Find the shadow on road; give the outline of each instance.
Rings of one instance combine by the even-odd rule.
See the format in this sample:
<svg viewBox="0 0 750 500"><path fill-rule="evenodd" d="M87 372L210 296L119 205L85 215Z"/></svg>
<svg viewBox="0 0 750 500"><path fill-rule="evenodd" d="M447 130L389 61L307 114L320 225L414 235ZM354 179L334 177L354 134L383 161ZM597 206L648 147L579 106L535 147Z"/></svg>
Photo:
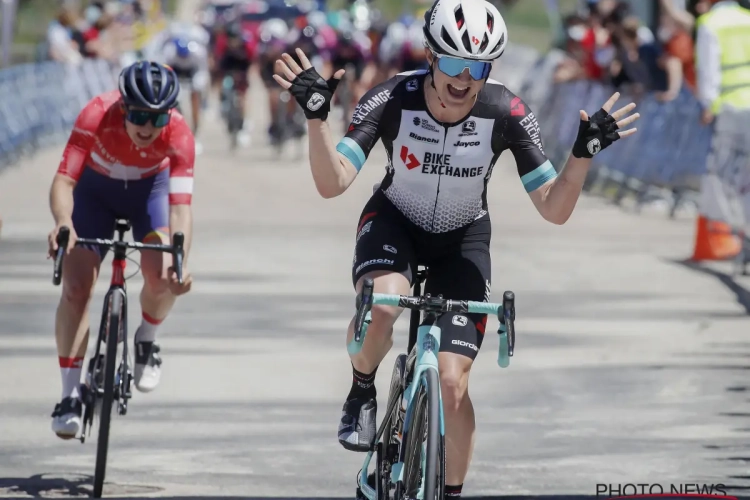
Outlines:
<svg viewBox="0 0 750 500"><path fill-rule="evenodd" d="M43 473L24 478L0 478L0 498L47 498L51 497L80 498L86 498L91 497L93 477L89 475L69 475L63 476ZM136 498L158 500L202 500L210 498L220 498L230 500L350 500L352 497L293 497L243 496L164 496L159 494L163 489L154 486L105 483L104 492L104 497L110 499L127 499ZM474 500L583 500L604 499L609 497L602 495L570 495L509 495L487 496L472 496L464 497ZM735 498L743 500L750 500L748 496L736 496ZM749 476L731 476L738 478L744 478ZM729 496L733 493L728 491Z"/></svg>
<svg viewBox="0 0 750 500"><path fill-rule="evenodd" d="M737 302L743 307L748 314L750 314L750 291L741 285L730 275L710 268L690 260L672 260L671 262L682 265L690 269L704 273L715 277L733 293L735 294Z"/></svg>

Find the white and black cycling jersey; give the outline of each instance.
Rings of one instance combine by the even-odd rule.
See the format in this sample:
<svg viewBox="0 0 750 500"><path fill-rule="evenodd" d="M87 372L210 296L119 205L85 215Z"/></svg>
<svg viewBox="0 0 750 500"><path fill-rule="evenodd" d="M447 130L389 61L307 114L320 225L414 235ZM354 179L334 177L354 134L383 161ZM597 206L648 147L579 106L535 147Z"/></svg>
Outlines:
<svg viewBox="0 0 750 500"><path fill-rule="evenodd" d="M423 88L427 72L423 70L400 74L376 86L363 96L355 110L347 133L337 146L337 151L346 157L359 171L378 140L382 140L388 155L385 177L380 187L391 202L413 223L428 232L441 233L464 227L487 212L486 189L495 163L504 150L510 149L516 161L519 175L527 192L534 191L557 175L544 153L539 126L536 118L525 102L500 83L490 79L478 95L476 104L467 117L455 123L441 123L432 116L427 108Z"/></svg>

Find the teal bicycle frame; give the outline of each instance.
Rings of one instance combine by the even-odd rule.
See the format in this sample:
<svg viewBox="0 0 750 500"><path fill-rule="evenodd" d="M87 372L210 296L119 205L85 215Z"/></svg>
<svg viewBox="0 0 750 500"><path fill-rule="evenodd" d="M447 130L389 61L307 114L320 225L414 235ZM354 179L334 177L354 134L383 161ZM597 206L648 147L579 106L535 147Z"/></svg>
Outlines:
<svg viewBox="0 0 750 500"><path fill-rule="evenodd" d="M360 297L367 311L361 318L362 306L355 321L355 334L346 347L351 355L357 354L362 348L371 319L369 309L374 305L405 307L426 312L430 321L418 327L416 342L413 349L415 358L414 367L411 372L411 383L405 388L403 396L404 401L392 401L387 410L387 418L392 414L395 404L406 404L398 462L392 465L390 475L392 485L404 481L403 474L406 449L404 445L414 411L413 401L425 382L427 370L434 370L439 381L438 353L440 349L441 329L434 324L436 319L442 314L448 311L494 315L500 320L500 327L498 331L500 337L498 363L503 368L508 367L513 354L514 334L514 296L511 291L504 294L504 304L470 301L445 300L441 298L419 297L371 293L372 282L365 284L365 289ZM380 429L378 435L367 454L360 473L359 486L364 496L370 500L378 500L377 491L368 484L368 469L384 429ZM445 437L444 417L441 391L438 386L439 402L439 429L441 438ZM421 500L424 496L424 480L417 497ZM422 452L422 469L424 472L427 452ZM511 336L509 341L507 326L510 326ZM409 370L408 360L405 369Z"/></svg>

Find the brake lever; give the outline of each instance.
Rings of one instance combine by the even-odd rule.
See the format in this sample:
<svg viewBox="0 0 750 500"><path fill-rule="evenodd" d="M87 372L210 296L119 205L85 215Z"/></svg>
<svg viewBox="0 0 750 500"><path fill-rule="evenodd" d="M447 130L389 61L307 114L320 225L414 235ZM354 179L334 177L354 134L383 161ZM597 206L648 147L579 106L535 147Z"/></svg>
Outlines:
<svg viewBox="0 0 750 500"><path fill-rule="evenodd" d="M70 233L70 229L66 226L61 226L56 237L56 242L58 246L55 257L53 271L53 285L57 286L60 285L62 278L62 265L69 241Z"/></svg>
<svg viewBox="0 0 750 500"><path fill-rule="evenodd" d="M357 297L357 313L355 317L354 330L354 339L355 343L359 343L361 339L362 330L367 313L371 310L372 304L374 285L374 281L369 278L364 281L361 293Z"/></svg>
<svg viewBox="0 0 750 500"><path fill-rule="evenodd" d="M178 282L181 286L184 282L183 277L184 244L184 234L180 232L176 232L173 236L173 251L172 251L174 263L174 267Z"/></svg>

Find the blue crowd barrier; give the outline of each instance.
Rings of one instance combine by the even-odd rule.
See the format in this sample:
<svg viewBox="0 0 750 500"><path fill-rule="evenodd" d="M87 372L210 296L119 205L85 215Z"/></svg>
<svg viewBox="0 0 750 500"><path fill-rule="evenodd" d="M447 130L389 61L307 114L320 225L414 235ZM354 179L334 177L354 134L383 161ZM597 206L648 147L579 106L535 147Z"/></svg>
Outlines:
<svg viewBox="0 0 750 500"><path fill-rule="evenodd" d="M696 98L687 90L683 90L675 100L666 103L658 101L653 94L635 96L623 91L615 109L635 101L641 117L636 124L638 133L603 151L594 158L591 174L585 186L587 191L606 195L619 204L628 196L636 198L635 206L638 211L646 201L662 198L671 204L670 216L674 216L681 204L686 201L696 202L701 178L707 171L713 128L700 123L701 107ZM550 63L550 55L540 58L527 74L520 92L523 97L536 112L541 128L545 150L552 161L560 168L568 157L578 130L579 109L593 114L615 92L615 88L596 82L583 80L557 84L553 84L552 75L556 64Z"/></svg>
<svg viewBox="0 0 750 500"><path fill-rule="evenodd" d="M86 59L79 65L68 65L52 61L14 66L0 71L0 95L4 96L0 104L0 168L13 164L40 149L59 142L67 137L79 112L91 98L100 93L116 88L117 68L104 60Z"/></svg>

